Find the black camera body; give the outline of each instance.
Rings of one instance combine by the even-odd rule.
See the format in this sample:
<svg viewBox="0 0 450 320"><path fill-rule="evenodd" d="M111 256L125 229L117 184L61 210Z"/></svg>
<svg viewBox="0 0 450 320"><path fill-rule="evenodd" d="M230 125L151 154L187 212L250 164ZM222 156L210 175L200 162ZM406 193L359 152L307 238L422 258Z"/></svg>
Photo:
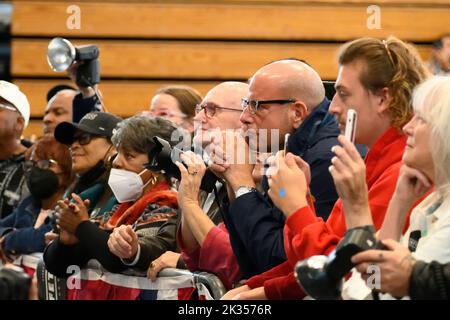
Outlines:
<svg viewBox="0 0 450 320"><path fill-rule="evenodd" d="M334 251L328 256L314 256L297 263L295 267L295 275L304 292L315 299L339 299L341 296L343 282L343 278L350 272L354 265L351 261L351 257L360 252L371 249L385 249L385 247L381 242L376 240L374 236L375 229L371 226L366 226L362 227L358 227L348 230Z"/></svg>
<svg viewBox="0 0 450 320"><path fill-rule="evenodd" d="M93 45L77 46L76 49L76 61L83 61L84 63L78 67L76 78L76 82L78 86L85 87L90 87L96 84L100 83L100 66L98 58L99 56L99 50L97 46Z"/></svg>
<svg viewBox="0 0 450 320"><path fill-rule="evenodd" d="M175 147L173 149L169 142L159 137L155 136L153 139L156 145L149 153L150 162L144 165L145 168L151 170L155 172L160 172L166 174L167 176L179 179L181 178L181 173L178 168L174 162L177 160L181 162L186 166L181 160L180 156L183 150ZM218 178L209 170L207 170L202 180L201 184L200 189L205 191L209 193L213 190L215 185Z"/></svg>

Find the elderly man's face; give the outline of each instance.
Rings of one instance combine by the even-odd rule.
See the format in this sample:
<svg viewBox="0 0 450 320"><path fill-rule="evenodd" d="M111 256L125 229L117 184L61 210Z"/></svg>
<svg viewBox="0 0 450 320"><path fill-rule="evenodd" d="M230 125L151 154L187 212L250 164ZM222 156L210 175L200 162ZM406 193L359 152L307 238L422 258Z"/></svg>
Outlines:
<svg viewBox="0 0 450 320"><path fill-rule="evenodd" d="M202 109L198 110L194 119L195 133L194 142L198 145L207 145L211 140L212 135L218 131L229 129L239 129L240 125L239 118L242 111L241 104L241 96L232 91L232 88L225 88L218 90L210 91L201 103Z"/></svg>
<svg viewBox="0 0 450 320"><path fill-rule="evenodd" d="M72 122L72 106L73 100L77 92L73 90L61 90L50 100L44 114L43 123L44 121L44 134L53 135L55 128L59 123L64 122Z"/></svg>
<svg viewBox="0 0 450 320"><path fill-rule="evenodd" d="M0 98L0 139L5 139L15 138L17 133L18 119L21 115L13 105L4 99Z"/></svg>

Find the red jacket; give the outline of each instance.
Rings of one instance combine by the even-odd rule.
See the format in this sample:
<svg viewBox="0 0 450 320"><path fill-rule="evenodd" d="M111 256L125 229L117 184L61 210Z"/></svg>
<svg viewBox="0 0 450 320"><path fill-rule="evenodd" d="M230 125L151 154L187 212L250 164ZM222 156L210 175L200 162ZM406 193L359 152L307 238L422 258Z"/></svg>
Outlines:
<svg viewBox="0 0 450 320"><path fill-rule="evenodd" d="M227 290L231 289L234 283L238 282L241 276L241 274L237 259L233 252L230 242L229 234L223 222L211 229L206 236L202 246L190 252L186 250L182 241L181 228L178 228L177 237L177 242L180 249L184 261L187 267L191 271L204 271L212 273L219 277Z"/></svg>
<svg viewBox="0 0 450 320"><path fill-rule="evenodd" d="M328 255L336 246L343 236L346 230L343 204L340 198L336 203L327 221L317 218L309 206L299 209L287 219L284 229L284 244L288 260L282 264L260 275L254 276L245 283L251 288L264 286L265 293L268 299L297 299L305 296L294 276L293 269L297 261L302 260L314 255ZM366 178L369 194L369 203L375 228L378 230L381 226L390 200L394 192L402 162L402 158L406 142L406 136L402 135L397 129L390 128L378 139L369 151L365 159L366 169Z"/></svg>

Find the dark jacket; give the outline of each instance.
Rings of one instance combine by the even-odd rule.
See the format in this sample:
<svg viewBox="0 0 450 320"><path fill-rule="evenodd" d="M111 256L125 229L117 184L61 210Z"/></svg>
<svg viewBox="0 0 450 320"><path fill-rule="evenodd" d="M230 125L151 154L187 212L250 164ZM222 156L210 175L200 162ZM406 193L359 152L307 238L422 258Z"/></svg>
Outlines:
<svg viewBox="0 0 450 320"><path fill-rule="evenodd" d="M116 225L109 227L116 219L126 224L133 224L141 249L141 253L135 267L142 270L146 270L152 261L168 250L175 250L176 212L177 208L176 201L176 194L170 190L167 184L162 191L152 189L133 204L127 203L118 205L116 200L113 196L104 208L90 216L92 220L82 222L78 227L75 234L79 241L76 245L66 245L60 242L59 238L55 239L44 251L44 260L46 268L49 272L59 277L67 277L67 268L71 265L85 266L90 259L97 259L104 268L111 272L118 273L123 271L130 267L110 251L107 244L111 231ZM95 202L95 195L90 188L79 196L84 199L88 198ZM125 222L124 216L132 214L134 218ZM140 208L132 213L134 207Z"/></svg>
<svg viewBox="0 0 450 320"><path fill-rule="evenodd" d="M59 237L56 239L45 248L44 255L44 260L46 268L50 273L61 277L65 277L67 268L72 265L84 266L92 256L86 253L86 248L92 247L95 250L104 249L99 247L99 245L92 245L95 243L99 243L98 236L96 235L89 237L90 232L83 232L85 223L89 230L89 224L98 229L94 224L89 221L85 221L78 226L76 235L79 241L79 243L75 245L65 245L60 242ZM83 199L90 199L90 206L88 210L94 221L97 216L102 216L105 212L112 210L117 203L116 199L113 197L106 202L100 210L97 210L98 206L96 205L105 192L106 182L101 181L95 184L83 192L78 195ZM108 239L109 233L103 237Z"/></svg>
<svg viewBox="0 0 450 320"><path fill-rule="evenodd" d="M264 272L285 261L286 257L283 244L283 230L285 219L284 214L277 208L273 204L267 195L268 186L266 176L263 180L264 195L255 191L244 195L235 200L228 208L225 218L225 223L229 232L231 244L245 278ZM334 155L331 151L331 147L338 144L337 137L340 133L335 117L328 113L329 100L325 100L309 115L288 141L288 151L299 156L309 164L311 172L311 192L315 199L315 208L318 215L326 219L338 197L335 188L334 183L328 168ZM366 148L361 148L361 155L365 155Z"/></svg>
<svg viewBox="0 0 450 320"><path fill-rule="evenodd" d="M31 196L29 196L22 201L17 209L10 215L0 221L0 237L5 236L3 244L3 249L6 253L19 254L26 254L36 252L42 252L45 247L45 233L51 231L52 227L48 218L45 221L40 227L35 229L34 225L41 210L41 204Z"/></svg>
<svg viewBox="0 0 450 320"><path fill-rule="evenodd" d="M25 159L24 153L19 155L14 155L4 160L0 160L0 219L5 217L12 213L18 206L23 199L29 195L29 193L25 179L23 167L23 163Z"/></svg>
<svg viewBox="0 0 450 320"><path fill-rule="evenodd" d="M435 300L439 299L446 300L450 300L450 263L443 264L433 261L430 263L426 263L422 261L417 261L413 269L413 272L411 278L409 294L412 300L423 299L421 300L430 299Z"/></svg>

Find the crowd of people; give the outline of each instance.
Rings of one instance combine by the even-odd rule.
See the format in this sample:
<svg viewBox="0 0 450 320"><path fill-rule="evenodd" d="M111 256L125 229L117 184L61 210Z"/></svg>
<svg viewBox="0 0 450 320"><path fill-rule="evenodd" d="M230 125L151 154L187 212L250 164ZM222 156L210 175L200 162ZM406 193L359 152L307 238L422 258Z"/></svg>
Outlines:
<svg viewBox="0 0 450 320"><path fill-rule="evenodd" d="M381 298L450 299L450 170L450 90L448 36L436 43L435 64L427 68L414 47L394 37L385 40L362 38L345 43L340 49L337 62L339 69L334 96L327 97L323 82L318 72L304 61L290 58L270 62L251 74L248 82L225 81L210 89L204 97L188 86L169 86L159 89L152 98L149 109L125 119L104 111L94 88L59 86L49 92L44 113L42 137L33 143L21 138L30 118L30 107L26 96L12 83L0 80L0 257L4 265L0 270L0 298L12 299L8 292L20 292L20 298L35 297L34 283L11 264L21 255L40 252L47 271L60 278L67 278L68 266L75 265L84 269L93 258L112 274L133 270L144 273L153 282L164 268L174 268L210 272L220 279L227 291L221 299L302 299L309 296L296 278L296 263L317 255L330 255L353 229L364 228L373 232L385 248L362 251L351 258L352 271L346 278L342 291L342 299L369 299L374 291L367 283L373 264L380 269L380 286L374 290L381 293ZM164 140L178 153L171 158L179 174L154 164L161 147L154 137ZM357 113L354 143L343 135L349 108ZM85 299L86 292L72 291L70 299ZM215 177L209 188L203 187L210 175ZM75 80L75 66L69 69L69 76Z"/></svg>

